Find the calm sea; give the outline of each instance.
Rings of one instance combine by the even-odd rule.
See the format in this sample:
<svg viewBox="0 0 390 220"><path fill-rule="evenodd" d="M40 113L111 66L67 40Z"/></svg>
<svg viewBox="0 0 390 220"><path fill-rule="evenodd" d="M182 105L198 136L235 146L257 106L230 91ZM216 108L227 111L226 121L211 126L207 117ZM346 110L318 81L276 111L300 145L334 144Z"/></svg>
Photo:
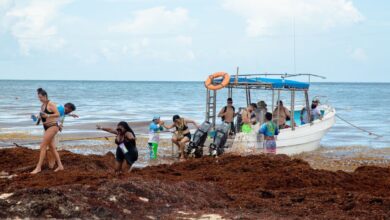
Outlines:
<svg viewBox="0 0 390 220"><path fill-rule="evenodd" d="M33 135L42 133L42 128L33 124L30 115L39 112L40 104L36 95L36 89L41 87L47 90L50 99L57 103L73 102L77 107L76 113L80 115L79 119L66 118L66 133L86 133L95 131L95 123L116 122L123 120L133 122L143 122L150 121L154 114L160 114L162 118L170 121L173 114L177 114L200 122L204 120L206 95L203 82L113 82L75 81L10 81L2 80L0 84L0 133L24 132ZM390 95L390 84L380 83L312 83L310 90L310 97L321 96L322 103L328 103L334 106L338 115L363 128L384 136L383 138L375 138L359 131L339 120L322 141L322 145L326 147L343 146L366 146L378 148L390 147ZM257 91L252 93L253 101L265 100L271 109L271 93L267 91ZM243 91L234 91L233 97L236 108L245 106L245 97ZM221 90L218 94L218 109L224 105L227 95L227 90ZM289 94L281 94L288 106L289 100ZM297 97L298 102L303 103L303 95Z"/></svg>

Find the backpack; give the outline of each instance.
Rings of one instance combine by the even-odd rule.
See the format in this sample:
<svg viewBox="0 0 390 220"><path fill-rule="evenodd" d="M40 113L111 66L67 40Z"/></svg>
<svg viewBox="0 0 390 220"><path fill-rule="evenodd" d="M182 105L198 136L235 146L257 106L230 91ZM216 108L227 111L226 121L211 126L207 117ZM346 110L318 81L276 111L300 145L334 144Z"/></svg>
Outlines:
<svg viewBox="0 0 390 220"><path fill-rule="evenodd" d="M227 106L225 106L223 112L224 114L227 110ZM221 118L223 122L225 121L225 117L223 115ZM232 106L234 114L235 112L235 107L233 106Z"/></svg>

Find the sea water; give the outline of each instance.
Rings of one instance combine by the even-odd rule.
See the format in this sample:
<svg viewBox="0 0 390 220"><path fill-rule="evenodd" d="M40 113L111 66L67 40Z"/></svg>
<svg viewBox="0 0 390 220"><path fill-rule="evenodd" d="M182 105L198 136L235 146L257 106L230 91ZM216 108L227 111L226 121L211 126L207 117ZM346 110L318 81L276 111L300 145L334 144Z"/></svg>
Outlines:
<svg viewBox="0 0 390 220"><path fill-rule="evenodd" d="M195 120L199 123L205 120L206 92L203 82L125 82L103 81L22 81L2 80L0 84L0 134L18 132L24 132L32 135L42 134L42 126L36 126L31 119L31 114L37 114L40 110L40 103L37 98L36 89L42 87L48 92L50 100L62 104L70 101L78 107L76 113L80 115L80 119L66 118L66 132L80 133L96 132L95 125L99 123L111 122L116 123L122 120L132 122L145 122L144 129L139 130L147 133L147 125L156 113L170 124L174 113L184 117ZM390 147L390 95L390 84L384 83L312 83L310 89L310 99L319 96L322 103L332 105L339 115L358 126L383 136L379 139L358 130L337 119L335 124L322 140L321 144L326 147L349 146L365 146L377 148ZM268 91L251 91L252 103L264 99L268 105L268 110L272 109L272 93ZM245 90L233 91L234 104L236 108L246 106ZM217 96L217 111L225 105L227 96L227 90L219 90ZM287 107L290 103L290 93L282 92L281 97ZM299 106L304 104L303 94L297 92L296 101Z"/></svg>

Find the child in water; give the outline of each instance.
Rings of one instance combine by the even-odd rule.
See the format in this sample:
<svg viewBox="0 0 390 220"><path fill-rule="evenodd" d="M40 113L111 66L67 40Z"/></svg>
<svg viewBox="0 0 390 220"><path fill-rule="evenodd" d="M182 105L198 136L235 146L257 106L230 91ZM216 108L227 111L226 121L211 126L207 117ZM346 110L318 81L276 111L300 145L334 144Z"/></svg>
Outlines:
<svg viewBox="0 0 390 220"><path fill-rule="evenodd" d="M157 159L157 154L159 141L160 137L160 133L163 129L162 122L159 115L155 115L149 127L149 136L148 145L150 152L150 159L153 160Z"/></svg>
<svg viewBox="0 0 390 220"><path fill-rule="evenodd" d="M265 122L261 127L259 131L259 133L264 135L264 149L265 153L270 153L275 154L276 152L276 146L275 135L276 137L279 133L279 130L277 125L272 121L272 114L268 112L265 115Z"/></svg>

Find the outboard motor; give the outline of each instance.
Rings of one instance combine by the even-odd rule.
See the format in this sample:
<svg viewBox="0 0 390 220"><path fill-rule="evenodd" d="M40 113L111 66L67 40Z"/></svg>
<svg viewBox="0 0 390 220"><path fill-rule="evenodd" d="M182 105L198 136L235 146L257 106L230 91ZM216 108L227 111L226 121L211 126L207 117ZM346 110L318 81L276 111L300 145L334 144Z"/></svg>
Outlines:
<svg viewBox="0 0 390 220"><path fill-rule="evenodd" d="M201 124L201 125L196 131L193 136L192 141L190 141L190 142L187 149L187 154L190 158L191 157L199 158L203 156L203 147L205 142L207 138L208 132L209 131L211 127L211 123L207 121L206 121Z"/></svg>
<svg viewBox="0 0 390 220"><path fill-rule="evenodd" d="M218 156L222 154L223 154L225 146L226 143L229 135L230 125L229 123L224 123L220 125L216 128L214 139L212 144L211 142L209 149L210 155L211 156Z"/></svg>

